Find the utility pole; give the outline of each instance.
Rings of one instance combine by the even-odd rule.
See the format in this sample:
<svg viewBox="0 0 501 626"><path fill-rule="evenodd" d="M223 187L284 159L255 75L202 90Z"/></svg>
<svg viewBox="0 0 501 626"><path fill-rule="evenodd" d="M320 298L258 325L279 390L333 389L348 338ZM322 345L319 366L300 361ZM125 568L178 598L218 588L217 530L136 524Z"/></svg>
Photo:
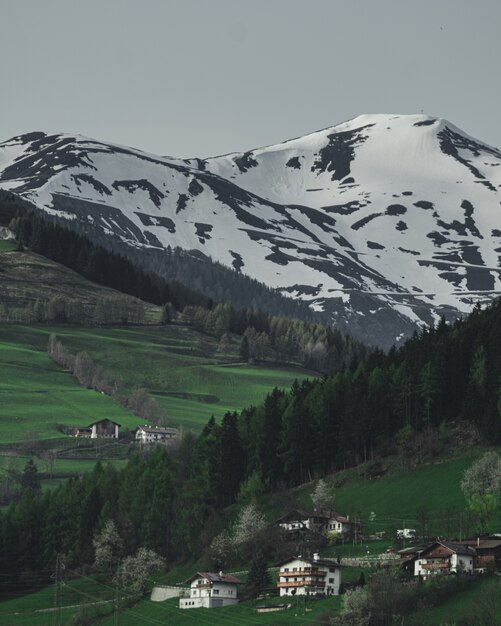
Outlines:
<svg viewBox="0 0 501 626"><path fill-rule="evenodd" d="M54 577L54 607L52 623L56 626L61 626L62 622L62 610L63 578L64 565L59 554L56 554L56 561Z"/></svg>
<svg viewBox="0 0 501 626"><path fill-rule="evenodd" d="M115 590L114 614L113 619L114 626L119 626L119 597L121 566L121 559L118 559Z"/></svg>

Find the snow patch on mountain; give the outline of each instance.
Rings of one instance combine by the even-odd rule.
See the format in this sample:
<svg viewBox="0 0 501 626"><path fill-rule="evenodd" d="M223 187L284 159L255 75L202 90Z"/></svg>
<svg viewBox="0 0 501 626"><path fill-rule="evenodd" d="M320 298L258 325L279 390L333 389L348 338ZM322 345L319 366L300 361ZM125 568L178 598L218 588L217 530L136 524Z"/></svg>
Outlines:
<svg viewBox="0 0 501 626"><path fill-rule="evenodd" d="M314 310L328 311L335 322L358 332L377 318L386 330L386 345L417 324L429 324L445 313L448 317L467 312L477 299L488 299L501 291L501 247L499 225L501 193L501 151L470 137L446 120L420 115L363 115L333 127L273 146L206 159L185 160L155 156L123 146L107 144L76 135L49 135L38 132L16 137L0 145L0 188L15 192L46 213L75 225L79 223L120 239L124 245L148 251L176 247L199 251L207 256L282 291L286 295L306 300Z"/></svg>

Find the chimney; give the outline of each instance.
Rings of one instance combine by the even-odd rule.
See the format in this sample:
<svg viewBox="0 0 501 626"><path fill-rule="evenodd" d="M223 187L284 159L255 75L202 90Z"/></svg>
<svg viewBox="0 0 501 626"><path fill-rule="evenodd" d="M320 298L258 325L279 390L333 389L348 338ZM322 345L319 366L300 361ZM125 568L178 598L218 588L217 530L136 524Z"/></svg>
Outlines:
<svg viewBox="0 0 501 626"><path fill-rule="evenodd" d="M480 541L480 537L477 537L477 547L479 547Z"/></svg>
<svg viewBox="0 0 501 626"><path fill-rule="evenodd" d="M313 559L314 561L318 561L319 559L319 555L318 553L314 553L313 555Z"/></svg>
<svg viewBox="0 0 501 626"><path fill-rule="evenodd" d="M223 570L219 571L219 576L222 577L223 577L223 571L221 571Z"/></svg>

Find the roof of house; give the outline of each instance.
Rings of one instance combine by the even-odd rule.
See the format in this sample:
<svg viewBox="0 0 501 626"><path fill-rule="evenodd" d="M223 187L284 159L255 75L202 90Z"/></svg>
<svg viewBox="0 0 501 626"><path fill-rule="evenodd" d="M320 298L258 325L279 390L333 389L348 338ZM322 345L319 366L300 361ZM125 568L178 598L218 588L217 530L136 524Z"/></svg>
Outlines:
<svg viewBox="0 0 501 626"><path fill-rule="evenodd" d="M323 558L313 558L298 556L293 556L276 563L276 566L279 567L293 561L298 560L307 563L311 565L324 565L322 566L341 568L341 566L336 560Z"/></svg>
<svg viewBox="0 0 501 626"><path fill-rule="evenodd" d="M470 546L477 549L490 549L501 548L501 539L488 538L484 539L480 538L481 539L471 539L461 542L463 545Z"/></svg>
<svg viewBox="0 0 501 626"><path fill-rule="evenodd" d="M178 430L175 428L170 427L166 427L150 426L145 425L143 426L139 426L136 428L136 432L140 430L144 431L145 433L152 434L177 434Z"/></svg>
<svg viewBox="0 0 501 626"><path fill-rule="evenodd" d="M438 545L441 545L455 553L459 555L472 556L476 556L476 551L470 546L466 546L462 544L446 542L444 541L434 541L415 553L416 558L419 558L422 554L426 553Z"/></svg>
<svg viewBox="0 0 501 626"><path fill-rule="evenodd" d="M75 427L75 430L78 431L86 431L91 432L91 430L92 430L90 426L78 426L80 427Z"/></svg>
<svg viewBox="0 0 501 626"><path fill-rule="evenodd" d="M341 523L348 524L353 523L347 518L334 511L324 510L316 510L294 509L283 516L277 519L275 523L283 523L294 520L319 519L326 520L334 519Z"/></svg>
<svg viewBox="0 0 501 626"><path fill-rule="evenodd" d="M119 427L121 427L122 426L118 423L110 419L106 418L104 418L96 421L90 424L89 427L106 422L112 423L113 424Z"/></svg>
<svg viewBox="0 0 501 626"><path fill-rule="evenodd" d="M426 546L413 546L402 549L397 551L397 555L398 554L402 556L409 556L421 551L423 551Z"/></svg>
<svg viewBox="0 0 501 626"><path fill-rule="evenodd" d="M207 572L198 572L184 582L188 584L192 582L198 578L202 578L207 579L212 583L217 582L221 582L233 584L242 584L239 579L230 574Z"/></svg>

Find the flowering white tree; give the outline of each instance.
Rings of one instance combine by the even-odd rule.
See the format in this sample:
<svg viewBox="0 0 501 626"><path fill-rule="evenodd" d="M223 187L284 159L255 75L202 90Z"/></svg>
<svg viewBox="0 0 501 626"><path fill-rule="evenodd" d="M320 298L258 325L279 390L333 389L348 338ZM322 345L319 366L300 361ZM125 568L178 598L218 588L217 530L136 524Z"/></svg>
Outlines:
<svg viewBox="0 0 501 626"><path fill-rule="evenodd" d="M334 502L334 495L332 490L324 480L320 479L310 497L315 508L319 510L329 510L333 508Z"/></svg>
<svg viewBox="0 0 501 626"><path fill-rule="evenodd" d="M233 538L227 530L224 530L211 541L210 549L212 554L220 566L224 565L232 554L234 546Z"/></svg>
<svg viewBox="0 0 501 626"><path fill-rule="evenodd" d="M497 453L493 451L486 453L477 461L471 466L465 470L461 484L461 488L468 501L475 495L483 496L487 494L494 496L501 494L501 456Z"/></svg>
<svg viewBox="0 0 501 626"><path fill-rule="evenodd" d="M482 530L485 530L488 521L497 507L499 498L501 495L501 456L495 452L492 451L485 454L471 466L465 470L461 484L461 488L468 502L470 507L477 515Z"/></svg>
<svg viewBox="0 0 501 626"><path fill-rule="evenodd" d="M251 541L255 536L265 529L267 525L263 514L255 504L251 503L241 510L233 529L233 542L237 545Z"/></svg>
<svg viewBox="0 0 501 626"><path fill-rule="evenodd" d="M118 532L115 524L113 520L107 520L102 530L94 537L93 542L95 554L95 564L98 568L103 569L109 572L118 564L118 561L123 552L123 542Z"/></svg>
<svg viewBox="0 0 501 626"><path fill-rule="evenodd" d="M116 583L121 587L133 594L141 595L146 591L148 579L151 575L160 571L165 568L165 560L152 550L143 547L138 549L135 555L127 557L121 564L116 575Z"/></svg>
<svg viewBox="0 0 501 626"><path fill-rule="evenodd" d="M345 626L368 626L371 618L372 599L368 590L364 587L358 587L345 593L343 600L343 609L340 618L340 622Z"/></svg>

